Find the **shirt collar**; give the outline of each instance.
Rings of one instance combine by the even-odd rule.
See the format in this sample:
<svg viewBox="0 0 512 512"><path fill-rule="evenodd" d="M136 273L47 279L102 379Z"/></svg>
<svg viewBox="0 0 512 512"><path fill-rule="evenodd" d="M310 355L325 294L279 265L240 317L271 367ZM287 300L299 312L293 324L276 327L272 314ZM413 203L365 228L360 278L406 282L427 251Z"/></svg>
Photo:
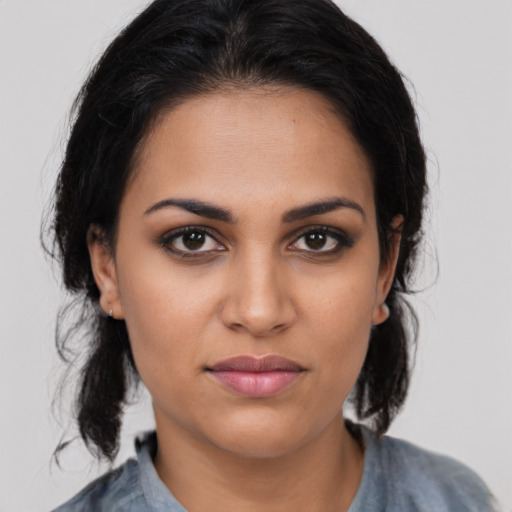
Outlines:
<svg viewBox="0 0 512 512"><path fill-rule="evenodd" d="M156 512L186 512L186 510L174 497L170 491L160 479L153 464L153 459L156 454L157 448L157 441L156 432L152 431L137 439L135 444L139 469L139 474L140 484L145 498L150 508Z"/></svg>

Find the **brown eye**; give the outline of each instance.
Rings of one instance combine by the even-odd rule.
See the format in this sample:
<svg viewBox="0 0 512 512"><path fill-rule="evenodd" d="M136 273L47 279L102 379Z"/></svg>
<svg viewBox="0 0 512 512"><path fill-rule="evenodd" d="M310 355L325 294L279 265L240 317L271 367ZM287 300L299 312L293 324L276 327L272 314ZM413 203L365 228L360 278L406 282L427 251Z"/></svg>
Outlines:
<svg viewBox="0 0 512 512"><path fill-rule="evenodd" d="M294 251L299 251L305 253L317 253L321 255L335 254L345 248L351 248L354 244L354 239L342 231L337 229L325 227L318 227L320 228L311 229L300 236L296 240L289 248Z"/></svg>
<svg viewBox="0 0 512 512"><path fill-rule="evenodd" d="M209 232L202 228L189 227L185 227L163 237L158 243L168 250L177 254L193 256L191 255L196 252L198 256L217 251L222 251L226 248L216 240Z"/></svg>
<svg viewBox="0 0 512 512"><path fill-rule="evenodd" d="M305 243L310 249L315 250L320 250L324 248L327 242L328 237L325 233L319 232L312 232L305 235L304 239Z"/></svg>
<svg viewBox="0 0 512 512"><path fill-rule="evenodd" d="M204 233L200 232L190 232L182 235L183 245L188 249L192 251L198 250L202 248L206 241L206 237Z"/></svg>

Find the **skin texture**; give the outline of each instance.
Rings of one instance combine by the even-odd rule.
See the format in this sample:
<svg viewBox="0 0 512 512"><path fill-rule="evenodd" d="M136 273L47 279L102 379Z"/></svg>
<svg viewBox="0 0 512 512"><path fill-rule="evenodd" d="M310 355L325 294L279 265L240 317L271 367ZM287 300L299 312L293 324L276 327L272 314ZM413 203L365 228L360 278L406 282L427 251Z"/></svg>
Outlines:
<svg viewBox="0 0 512 512"><path fill-rule="evenodd" d="M121 203L116 246L111 249L94 236L88 237L91 259L103 309L126 321L137 369L153 400L159 446L155 464L161 478L188 510L346 510L357 491L362 472L363 452L343 426L341 408L358 376L365 357L371 326L387 319L386 307L382 307L393 277L398 239L388 260L380 261L372 174L368 160L340 118L319 93L282 87L278 89L231 90L192 98L160 116L138 152L133 175ZM269 397L254 399L231 390L205 370L224 359L242 355L260 356L277 355L295 361L303 370L290 386ZM230 211L235 222L206 218L173 205L153 206L170 198L202 201ZM294 208L339 197L351 205L286 223L282 217ZM186 226L209 230L203 244L193 252L175 231ZM324 236L324 245L312 245L304 233L313 231L313 237ZM319 227L341 234L341 242Z"/></svg>

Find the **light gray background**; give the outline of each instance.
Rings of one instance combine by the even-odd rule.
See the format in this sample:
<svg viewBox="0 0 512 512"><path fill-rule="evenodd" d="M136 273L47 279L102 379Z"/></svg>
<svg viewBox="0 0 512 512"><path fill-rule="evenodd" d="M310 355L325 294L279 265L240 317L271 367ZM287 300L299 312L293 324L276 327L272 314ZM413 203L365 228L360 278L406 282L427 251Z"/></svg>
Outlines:
<svg viewBox="0 0 512 512"><path fill-rule="evenodd" d="M375 36L414 85L425 144L429 152L432 202L422 285L431 282L435 273L432 255L437 251L441 270L436 284L415 299L422 325L415 376L408 404L390 432L461 460L475 468L508 509L512 511L512 157L512 0L345 0L339 4ZM42 210L48 199L66 135L67 111L88 69L108 41L147 3L140 0L0 0L0 489L0 511L44 511L69 497L104 468L95 467L80 446L72 447L63 457L63 470L50 466L51 454L70 416L65 411L59 424L50 414L51 399L61 370L53 345L54 318L63 296L38 243ZM131 438L136 431L152 426L147 400L129 410L120 461L131 453Z"/></svg>

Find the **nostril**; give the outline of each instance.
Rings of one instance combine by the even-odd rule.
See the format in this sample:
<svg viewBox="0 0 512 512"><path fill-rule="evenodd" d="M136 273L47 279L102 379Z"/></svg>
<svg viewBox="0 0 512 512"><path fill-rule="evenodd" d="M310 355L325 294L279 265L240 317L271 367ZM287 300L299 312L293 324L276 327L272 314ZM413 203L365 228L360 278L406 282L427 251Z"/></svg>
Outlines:
<svg viewBox="0 0 512 512"><path fill-rule="evenodd" d="M239 323L235 323L233 324L227 324L227 327L231 330L236 331L234 332L244 329L243 325Z"/></svg>
<svg viewBox="0 0 512 512"><path fill-rule="evenodd" d="M241 332L245 331L251 334L252 337L257 338L264 338L276 335L290 326L286 323L280 323L269 327L265 326L257 326L248 322L242 323L239 322L229 323L224 322L225 325L231 330L235 332Z"/></svg>
<svg viewBox="0 0 512 512"><path fill-rule="evenodd" d="M275 333L279 332L287 328L286 324L282 323L280 324L275 326L271 328L270 333Z"/></svg>

